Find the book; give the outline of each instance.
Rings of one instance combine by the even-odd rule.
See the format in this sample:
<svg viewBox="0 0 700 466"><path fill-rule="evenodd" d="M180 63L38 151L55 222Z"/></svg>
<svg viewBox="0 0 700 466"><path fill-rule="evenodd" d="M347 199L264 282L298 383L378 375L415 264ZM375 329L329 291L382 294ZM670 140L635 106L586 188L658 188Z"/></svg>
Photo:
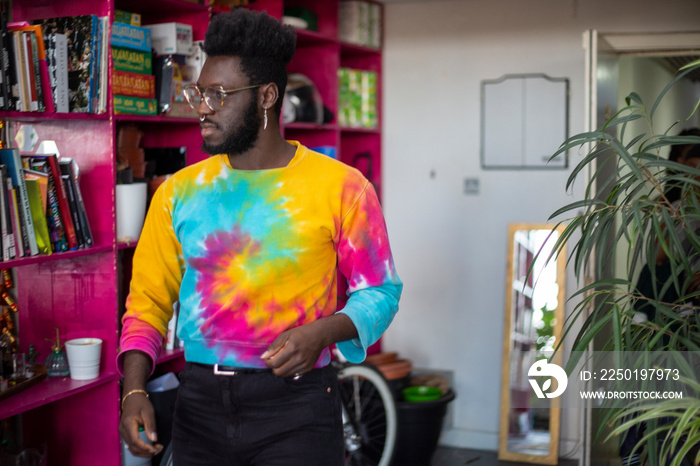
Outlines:
<svg viewBox="0 0 700 466"><path fill-rule="evenodd" d="M68 201L68 194L65 185L61 176L61 172L56 154L43 154L41 155L24 155L24 157L33 157L43 159L47 162L54 184L59 207L60 215L64 228L69 250L78 248L78 242Z"/></svg>
<svg viewBox="0 0 700 466"><path fill-rule="evenodd" d="M13 260L16 256L14 235L12 229L12 223L10 214L10 210L8 194L8 174L6 165L0 165L0 234L2 238L2 261Z"/></svg>
<svg viewBox="0 0 700 466"><path fill-rule="evenodd" d="M1 25L0 27L0 109L7 110L9 103L9 97L8 88L6 87L7 81L7 76L8 65L7 61L8 59L5 47L5 33L4 35Z"/></svg>
<svg viewBox="0 0 700 466"><path fill-rule="evenodd" d="M66 191L68 195L68 201L71 217L77 238L78 248L81 248L85 246L85 239L79 219L77 203L73 183L72 183L69 175L62 174L61 177L66 188Z"/></svg>
<svg viewBox="0 0 700 466"><path fill-rule="evenodd" d="M41 84L37 86L38 96L38 102L40 111L55 112L55 107L48 65L47 48L47 42L40 25L24 25L20 26L13 26L8 29L13 30L17 30L30 34L30 37L35 69L35 80Z"/></svg>
<svg viewBox="0 0 700 466"><path fill-rule="evenodd" d="M151 31L147 28L121 23L115 23L112 25L111 42L112 46L123 47L146 52L151 52L152 45L151 42Z"/></svg>
<svg viewBox="0 0 700 466"><path fill-rule="evenodd" d="M2 63L3 87L2 94L6 97L4 110L16 110L18 105L17 101L19 92L18 85L14 71L15 62L14 51L14 43L12 33L7 29L6 12L3 10L0 14L0 34L2 37Z"/></svg>
<svg viewBox="0 0 700 466"><path fill-rule="evenodd" d="M12 31L13 43L13 48L16 82L17 82L16 89L18 101L16 110L21 111L30 111L30 97L28 93L26 59L25 45L20 31Z"/></svg>
<svg viewBox="0 0 700 466"><path fill-rule="evenodd" d="M71 158L60 158L59 165L63 176L68 178L67 185L73 190L75 205L77 213L77 219L82 235L83 242L85 246L92 246L94 241L84 202L74 161Z"/></svg>
<svg viewBox="0 0 700 466"><path fill-rule="evenodd" d="M54 80L52 86L55 104L57 113L70 113L70 103L68 72L68 47L66 34L52 33L49 38L52 58L49 62L51 66L50 73Z"/></svg>
<svg viewBox="0 0 700 466"><path fill-rule="evenodd" d="M111 46L113 66L114 70L138 73L148 75L152 75L152 55L151 50L147 52L112 46Z"/></svg>
<svg viewBox="0 0 700 466"><path fill-rule="evenodd" d="M101 80L100 74L102 70L101 62L102 46L102 31L103 23L102 18L98 18L94 32L93 41L94 45L93 56L93 60L91 60L92 74L91 92L90 96L91 100L90 109L91 113L98 113L98 107L99 97L101 90L100 86Z"/></svg>
<svg viewBox="0 0 700 466"><path fill-rule="evenodd" d="M65 34L68 46L67 51L68 55L67 60L69 111L76 113L93 113L97 59L99 18L95 15L82 15L63 17L49 18L35 21L42 29L43 36L47 37L51 34ZM56 65L61 63L57 58Z"/></svg>
<svg viewBox="0 0 700 466"><path fill-rule="evenodd" d="M46 213L47 205L47 200L48 178L48 174L41 171L34 170L30 168L24 168L23 170L26 181L33 180L37 181L38 186L40 195L40 199L42 204L42 210ZM23 159L23 164L24 166L25 159Z"/></svg>
<svg viewBox="0 0 700 466"><path fill-rule="evenodd" d="M40 111L39 102L39 93L40 81L37 80L39 70L38 69L38 61L35 62L35 54L36 44L32 45L31 36L27 33L23 31L20 31L21 36L24 41L24 47L26 71L26 82L28 89L28 93L30 97L30 111Z"/></svg>
<svg viewBox="0 0 700 466"><path fill-rule="evenodd" d="M7 166L9 176L12 181L13 186L17 187L17 195L18 210L22 219L23 223L26 227L26 235L28 243L27 249L32 256L38 254L38 247L37 245L27 191L19 149L14 148L12 149L0 149L0 163Z"/></svg>
<svg viewBox="0 0 700 466"><path fill-rule="evenodd" d="M100 18L102 30L100 49L100 61L99 59L100 70L99 74L100 78L98 86L99 92L97 113L105 113L107 110L107 105L109 92L108 83L108 74L109 70L108 63L109 37L109 18L105 16Z"/></svg>
<svg viewBox="0 0 700 466"><path fill-rule="evenodd" d="M141 15L137 13L122 11L124 10L115 9L114 14L114 23L123 23L128 24L134 26L141 26Z"/></svg>
<svg viewBox="0 0 700 466"><path fill-rule="evenodd" d="M44 212L39 183L38 179L28 179L25 180L34 228L39 254L48 255L52 253L52 249L48 229L46 218Z"/></svg>
<svg viewBox="0 0 700 466"><path fill-rule="evenodd" d="M157 115L157 103L156 99L144 99L136 97L114 95L113 98L114 109L115 113L126 114L151 115Z"/></svg>
<svg viewBox="0 0 700 466"><path fill-rule="evenodd" d="M151 99L155 99L155 76L116 70L113 70L112 87L113 94Z"/></svg>
<svg viewBox="0 0 700 466"><path fill-rule="evenodd" d="M17 191L16 187L12 187L11 182L8 185L8 199L9 211L11 222L11 227L14 239L15 239L15 258L24 257L26 254L24 246L23 237L20 228L20 220L18 212Z"/></svg>
<svg viewBox="0 0 700 466"><path fill-rule="evenodd" d="M47 175L47 198L46 215L49 234L53 252L63 252L69 249L66 233L61 214L56 187L48 160L44 157L40 156L28 157L29 161L30 167L34 170L42 172Z"/></svg>

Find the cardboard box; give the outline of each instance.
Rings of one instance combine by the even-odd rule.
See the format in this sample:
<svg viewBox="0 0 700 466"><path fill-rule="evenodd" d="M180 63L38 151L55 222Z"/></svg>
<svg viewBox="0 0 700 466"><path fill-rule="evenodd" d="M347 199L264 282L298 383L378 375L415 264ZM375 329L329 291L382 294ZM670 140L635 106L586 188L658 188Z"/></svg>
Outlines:
<svg viewBox="0 0 700 466"><path fill-rule="evenodd" d="M188 24L171 22L169 23L163 23L143 26L151 30L151 38L152 46L156 54L161 55L179 54L180 55L189 55L192 53L193 41L192 26Z"/></svg>

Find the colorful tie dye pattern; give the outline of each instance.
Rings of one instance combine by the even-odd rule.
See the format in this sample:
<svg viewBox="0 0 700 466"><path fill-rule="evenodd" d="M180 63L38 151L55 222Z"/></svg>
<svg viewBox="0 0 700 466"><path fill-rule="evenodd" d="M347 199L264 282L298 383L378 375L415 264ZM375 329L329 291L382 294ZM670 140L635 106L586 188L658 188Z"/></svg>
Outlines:
<svg viewBox="0 0 700 466"><path fill-rule="evenodd" d="M185 343L185 356L188 361L249 367L265 367L259 356L282 331L336 313L338 270L348 279L350 297L342 312L348 315L358 329L359 338L337 346L350 361L364 360L366 348L377 340L388 326L397 310L402 285L395 270L381 208L371 184L356 170L292 141L298 147L295 156L287 167L269 170L245 171L231 169L225 156L215 156L182 170L167 180L154 196L134 258L132 282L123 323L121 352L136 348L156 358L155 350L161 347L174 301L180 300L178 335ZM326 365L330 357L325 350L316 365Z"/></svg>

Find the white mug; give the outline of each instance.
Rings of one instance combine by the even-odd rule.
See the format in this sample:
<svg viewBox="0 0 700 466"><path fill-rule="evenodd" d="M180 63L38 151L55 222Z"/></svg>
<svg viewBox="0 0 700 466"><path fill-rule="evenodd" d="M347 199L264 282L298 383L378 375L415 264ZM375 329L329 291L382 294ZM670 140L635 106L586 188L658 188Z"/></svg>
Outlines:
<svg viewBox="0 0 700 466"><path fill-rule="evenodd" d="M70 377L75 380L90 380L98 377L99 373L102 340L98 338L79 338L70 340L65 343L66 352L70 371Z"/></svg>

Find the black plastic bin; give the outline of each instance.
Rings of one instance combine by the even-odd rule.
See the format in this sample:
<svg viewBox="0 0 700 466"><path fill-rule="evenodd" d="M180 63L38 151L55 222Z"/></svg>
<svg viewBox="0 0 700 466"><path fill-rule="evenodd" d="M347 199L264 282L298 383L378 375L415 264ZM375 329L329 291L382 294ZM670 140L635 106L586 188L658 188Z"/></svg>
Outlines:
<svg viewBox="0 0 700 466"><path fill-rule="evenodd" d="M455 399L455 393L451 390L441 398L433 401L413 402L397 401L397 416L398 420L397 439L392 462L392 466L429 466L432 456L436 450L442 429L443 420L447 409L447 404Z"/></svg>

